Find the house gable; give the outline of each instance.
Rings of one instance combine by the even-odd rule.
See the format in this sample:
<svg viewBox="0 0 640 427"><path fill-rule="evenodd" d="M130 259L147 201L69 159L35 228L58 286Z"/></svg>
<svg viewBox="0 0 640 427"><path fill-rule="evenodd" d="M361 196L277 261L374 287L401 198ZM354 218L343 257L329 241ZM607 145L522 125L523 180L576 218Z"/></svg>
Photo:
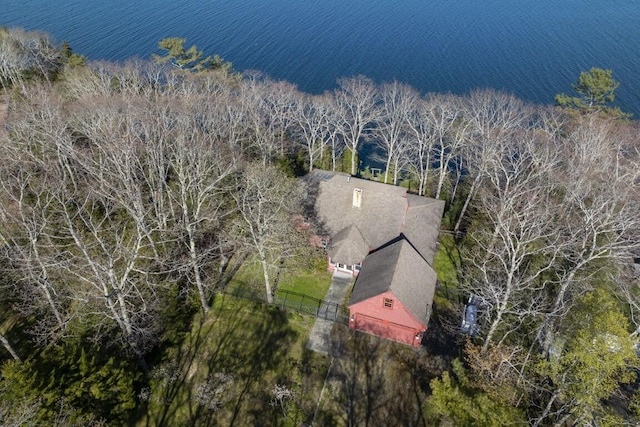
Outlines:
<svg viewBox="0 0 640 427"><path fill-rule="evenodd" d="M362 262L369 252L370 248L362 234L355 225L350 225L333 236L327 248L327 252L331 258L345 264L351 265Z"/></svg>
<svg viewBox="0 0 640 427"><path fill-rule="evenodd" d="M437 243L440 229L440 225L445 205L444 201L428 198L418 196L409 194L407 196L408 206L402 227L402 232L427 262L432 263L437 249Z"/></svg>
<svg viewBox="0 0 640 427"><path fill-rule="evenodd" d="M349 324L350 328L391 340L418 347L421 342L423 333L427 326L414 317L411 312L393 292L389 291L350 306L350 316Z"/></svg>
<svg viewBox="0 0 640 427"><path fill-rule="evenodd" d="M390 322L409 327L417 331L426 329L426 324L419 319L415 317L411 311L392 291L388 291L349 306L350 313L355 315L362 314L372 318L378 319L384 322ZM392 303L392 307L385 306L385 300L390 300Z"/></svg>
<svg viewBox="0 0 640 427"><path fill-rule="evenodd" d="M355 284L349 303L350 307L363 301L377 297L387 292L392 292L395 296L412 315L426 326L428 323L437 280L437 274L404 236L400 236L397 240L370 254L363 265Z"/></svg>

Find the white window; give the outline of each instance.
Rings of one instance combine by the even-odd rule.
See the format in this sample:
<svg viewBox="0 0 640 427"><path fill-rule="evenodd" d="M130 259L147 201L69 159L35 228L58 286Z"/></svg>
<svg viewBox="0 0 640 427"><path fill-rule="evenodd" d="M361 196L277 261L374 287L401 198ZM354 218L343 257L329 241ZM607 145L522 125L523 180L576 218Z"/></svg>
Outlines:
<svg viewBox="0 0 640 427"><path fill-rule="evenodd" d="M384 307L387 308L392 309L393 307L393 299L389 298L384 298L383 304L384 302Z"/></svg>

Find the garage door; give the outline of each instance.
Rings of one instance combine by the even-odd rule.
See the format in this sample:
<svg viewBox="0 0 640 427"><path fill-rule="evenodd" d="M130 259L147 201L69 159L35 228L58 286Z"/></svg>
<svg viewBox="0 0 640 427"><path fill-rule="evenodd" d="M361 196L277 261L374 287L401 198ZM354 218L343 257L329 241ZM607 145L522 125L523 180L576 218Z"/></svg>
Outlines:
<svg viewBox="0 0 640 427"><path fill-rule="evenodd" d="M381 319L357 313L355 321L355 329L360 331L379 336L406 344L413 345L415 337L415 329L391 322L384 321Z"/></svg>
<svg viewBox="0 0 640 427"><path fill-rule="evenodd" d="M355 328L361 331L380 336L386 336L386 332L387 328L382 320L377 318L372 317L361 314L356 314L356 323Z"/></svg>
<svg viewBox="0 0 640 427"><path fill-rule="evenodd" d="M413 328L409 328L403 325L393 323L389 323L389 330L390 338L396 341L411 345L415 344L414 343L415 335L415 331Z"/></svg>

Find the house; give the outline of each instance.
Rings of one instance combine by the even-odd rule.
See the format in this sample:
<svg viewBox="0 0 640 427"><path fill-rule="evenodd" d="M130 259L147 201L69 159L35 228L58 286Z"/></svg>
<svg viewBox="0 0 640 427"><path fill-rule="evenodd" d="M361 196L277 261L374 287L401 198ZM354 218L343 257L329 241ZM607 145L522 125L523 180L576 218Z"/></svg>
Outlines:
<svg viewBox="0 0 640 427"><path fill-rule="evenodd" d="M328 269L353 275L356 279L349 304L351 328L415 346L420 345L423 333L427 328L437 277L431 265L436 250L439 230L444 207L444 201L408 194L405 188L352 177L348 174L316 170L306 177L308 204L313 207L314 215L328 255L327 263Z"/></svg>
<svg viewBox="0 0 640 427"><path fill-rule="evenodd" d="M349 323L351 328L407 344L419 346L428 324L437 279L435 271L431 267L412 246L407 239L402 236L392 243L371 253L368 257L356 281L349 303Z"/></svg>

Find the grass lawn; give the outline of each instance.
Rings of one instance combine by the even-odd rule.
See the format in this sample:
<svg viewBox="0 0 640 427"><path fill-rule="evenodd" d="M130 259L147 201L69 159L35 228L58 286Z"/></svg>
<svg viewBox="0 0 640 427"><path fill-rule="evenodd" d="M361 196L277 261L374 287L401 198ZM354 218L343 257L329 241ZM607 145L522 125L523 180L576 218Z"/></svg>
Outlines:
<svg viewBox="0 0 640 427"><path fill-rule="evenodd" d="M330 272L326 271L308 272L302 272L298 274L291 272L284 274L279 284L278 289L292 291L300 293L319 299L324 299L331 283L332 277Z"/></svg>
<svg viewBox="0 0 640 427"><path fill-rule="evenodd" d="M238 298L227 294L218 294L209 314L195 316L191 330L184 336L180 346L168 350L151 374L150 387L142 392L146 402L140 412L137 426L183 426L237 425L298 426L311 423L315 415L316 425L356 425L364 421L375 424L374 420L389 420L394 425L417 424L428 425L427 415L422 413L428 382L433 375L432 359L412 348L351 331L339 324L334 330L334 343L339 346L341 356L335 359L307 350L306 343L315 318ZM285 269L280 278L280 288L323 298L332 278L326 271L306 272ZM248 261L238 269L229 286L250 286L262 291L260 267ZM294 393L290 400L284 399L282 406L274 397L274 386L283 386ZM328 378L320 406L317 406L326 377ZM331 376L326 376L331 363Z"/></svg>
<svg viewBox="0 0 640 427"><path fill-rule="evenodd" d="M460 255L456 246L453 236L441 233L439 250L435 253L433 267L437 274L439 285L446 292L446 290L457 291L459 284L457 272L460 267ZM447 301L436 293L435 302L442 307L448 305Z"/></svg>
<svg viewBox="0 0 640 427"><path fill-rule="evenodd" d="M323 300L331 284L331 274L326 269L326 265L323 258L311 264L316 268L296 268L295 266L285 265L279 277L277 289L291 291L307 295L314 298ZM255 260L247 259L235 274L228 286L231 288L238 287L243 287L265 292L264 280L261 266ZM271 275L275 280L275 272Z"/></svg>
<svg viewBox="0 0 640 427"><path fill-rule="evenodd" d="M216 299L209 315L194 321L194 326L179 349L175 349L166 355L164 362L153 370L146 413L138 425L170 426L189 425L298 425L312 418L328 366L327 358L304 348L314 319L291 313L287 314L275 308L221 294ZM275 385L283 385L294 392L293 398L285 405L286 419L281 406L271 404L274 397L272 391Z"/></svg>
<svg viewBox="0 0 640 427"><path fill-rule="evenodd" d="M434 257L434 269L437 273L440 285L447 288L456 288L458 285L458 280L457 271L460 266L460 255L456 246L453 236L445 234L442 234L440 238L440 246Z"/></svg>

